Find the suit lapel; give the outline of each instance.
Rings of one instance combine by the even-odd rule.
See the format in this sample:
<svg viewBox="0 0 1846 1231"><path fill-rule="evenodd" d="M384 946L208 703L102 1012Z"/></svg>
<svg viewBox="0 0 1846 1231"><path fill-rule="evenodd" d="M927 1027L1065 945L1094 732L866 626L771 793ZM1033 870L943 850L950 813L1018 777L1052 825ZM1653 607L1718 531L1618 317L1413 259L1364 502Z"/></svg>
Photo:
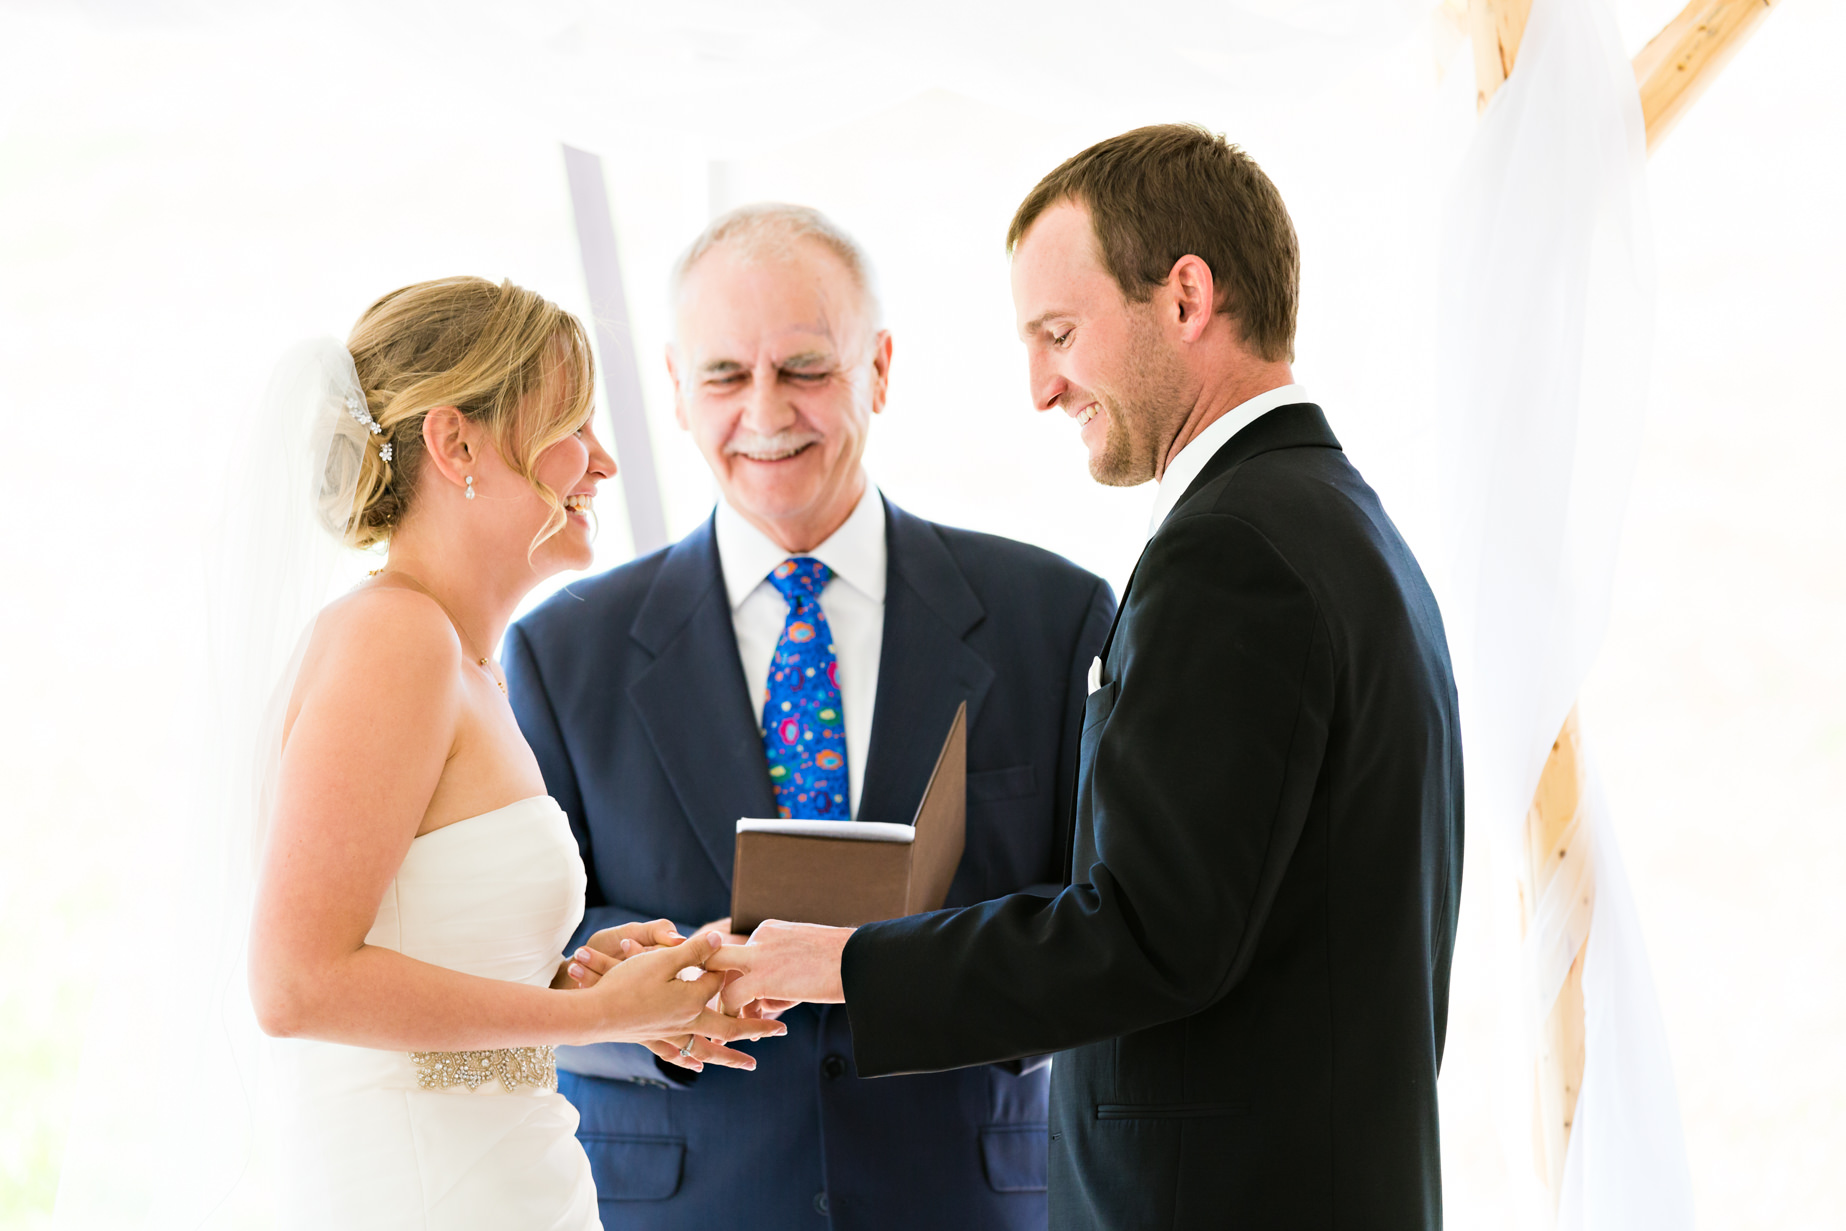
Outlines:
<svg viewBox="0 0 1846 1231"><path fill-rule="evenodd" d="M737 818L775 816L763 746L739 660L734 627L718 560L713 524L710 520L671 549L629 632L655 659L627 689L660 763L700 843L724 884L731 884Z"/></svg>
<svg viewBox="0 0 1846 1231"><path fill-rule="evenodd" d="M969 730L973 729L995 672L963 639L985 616L984 609L934 528L886 501L887 585L876 707L858 819L910 824L958 705L967 702Z"/></svg>

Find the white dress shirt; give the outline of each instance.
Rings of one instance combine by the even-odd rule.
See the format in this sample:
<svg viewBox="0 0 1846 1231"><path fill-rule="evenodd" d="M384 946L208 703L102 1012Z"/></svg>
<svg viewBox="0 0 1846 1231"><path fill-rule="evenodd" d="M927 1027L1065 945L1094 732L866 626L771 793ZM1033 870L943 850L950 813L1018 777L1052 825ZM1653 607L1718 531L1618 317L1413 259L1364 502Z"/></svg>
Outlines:
<svg viewBox="0 0 1846 1231"><path fill-rule="evenodd" d="M1149 539L1157 531L1188 488L1219 449L1241 430L1268 412L1282 406L1313 401L1305 389L1300 384L1288 384L1264 392L1240 404L1210 424L1182 448L1179 454L1170 462L1159 481L1158 494L1148 528Z"/></svg>
<svg viewBox="0 0 1846 1231"><path fill-rule="evenodd" d="M812 551L796 554L818 558L833 574L818 598L832 634L838 670L848 762L850 814L858 812L876 698L883 629L887 560L884 507L877 489L869 482L860 501L841 528ZM716 541L743 670L760 731L771 664L787 618L788 604L767 575L790 556L721 498L715 517Z"/></svg>

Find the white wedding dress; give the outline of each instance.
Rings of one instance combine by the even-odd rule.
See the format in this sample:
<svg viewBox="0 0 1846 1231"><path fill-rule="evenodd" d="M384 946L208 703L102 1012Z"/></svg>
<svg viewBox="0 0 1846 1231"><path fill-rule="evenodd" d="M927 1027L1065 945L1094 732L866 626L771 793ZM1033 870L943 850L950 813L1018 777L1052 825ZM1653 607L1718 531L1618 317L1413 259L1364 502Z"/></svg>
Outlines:
<svg viewBox="0 0 1846 1231"><path fill-rule="evenodd" d="M411 1053L376 1050L308 1040L278 1041L281 1117L279 1214L284 1227L440 1231L587 1231L601 1226L589 1163L574 1135L579 1115L559 1093L549 1047L466 1053ZM416 837L380 908L366 942L427 962L480 976L546 987L583 912L585 875L566 817L554 800L540 795Z"/></svg>

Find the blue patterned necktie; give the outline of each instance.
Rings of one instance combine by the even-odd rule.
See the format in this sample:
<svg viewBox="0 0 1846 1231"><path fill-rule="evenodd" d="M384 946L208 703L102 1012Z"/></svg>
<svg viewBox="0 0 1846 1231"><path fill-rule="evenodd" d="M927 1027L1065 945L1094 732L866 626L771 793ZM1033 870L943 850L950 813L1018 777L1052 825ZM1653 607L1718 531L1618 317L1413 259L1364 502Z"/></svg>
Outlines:
<svg viewBox="0 0 1846 1231"><path fill-rule="evenodd" d="M808 556L786 560L767 576L789 605L784 628L775 650L764 694L763 728L768 770L780 817L849 820L849 783L838 668L830 627L817 598L832 575L826 564Z"/></svg>

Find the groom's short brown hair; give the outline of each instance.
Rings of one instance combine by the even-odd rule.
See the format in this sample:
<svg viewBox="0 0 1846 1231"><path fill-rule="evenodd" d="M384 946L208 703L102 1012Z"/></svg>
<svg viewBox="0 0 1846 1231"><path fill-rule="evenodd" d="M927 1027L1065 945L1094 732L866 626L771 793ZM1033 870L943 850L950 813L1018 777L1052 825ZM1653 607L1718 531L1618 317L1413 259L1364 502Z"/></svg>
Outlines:
<svg viewBox="0 0 1846 1231"><path fill-rule="evenodd" d="M1194 125L1167 124L1135 129L1086 148L1045 176L1020 204L1006 235L1009 255L1040 214L1066 200L1083 204L1090 213L1102 262L1131 302L1147 302L1181 256L1195 254L1210 267L1218 292L1217 310L1235 319L1246 347L1267 361L1292 361L1298 296L1299 256L1293 224L1275 186L1249 156L1220 136Z"/></svg>

